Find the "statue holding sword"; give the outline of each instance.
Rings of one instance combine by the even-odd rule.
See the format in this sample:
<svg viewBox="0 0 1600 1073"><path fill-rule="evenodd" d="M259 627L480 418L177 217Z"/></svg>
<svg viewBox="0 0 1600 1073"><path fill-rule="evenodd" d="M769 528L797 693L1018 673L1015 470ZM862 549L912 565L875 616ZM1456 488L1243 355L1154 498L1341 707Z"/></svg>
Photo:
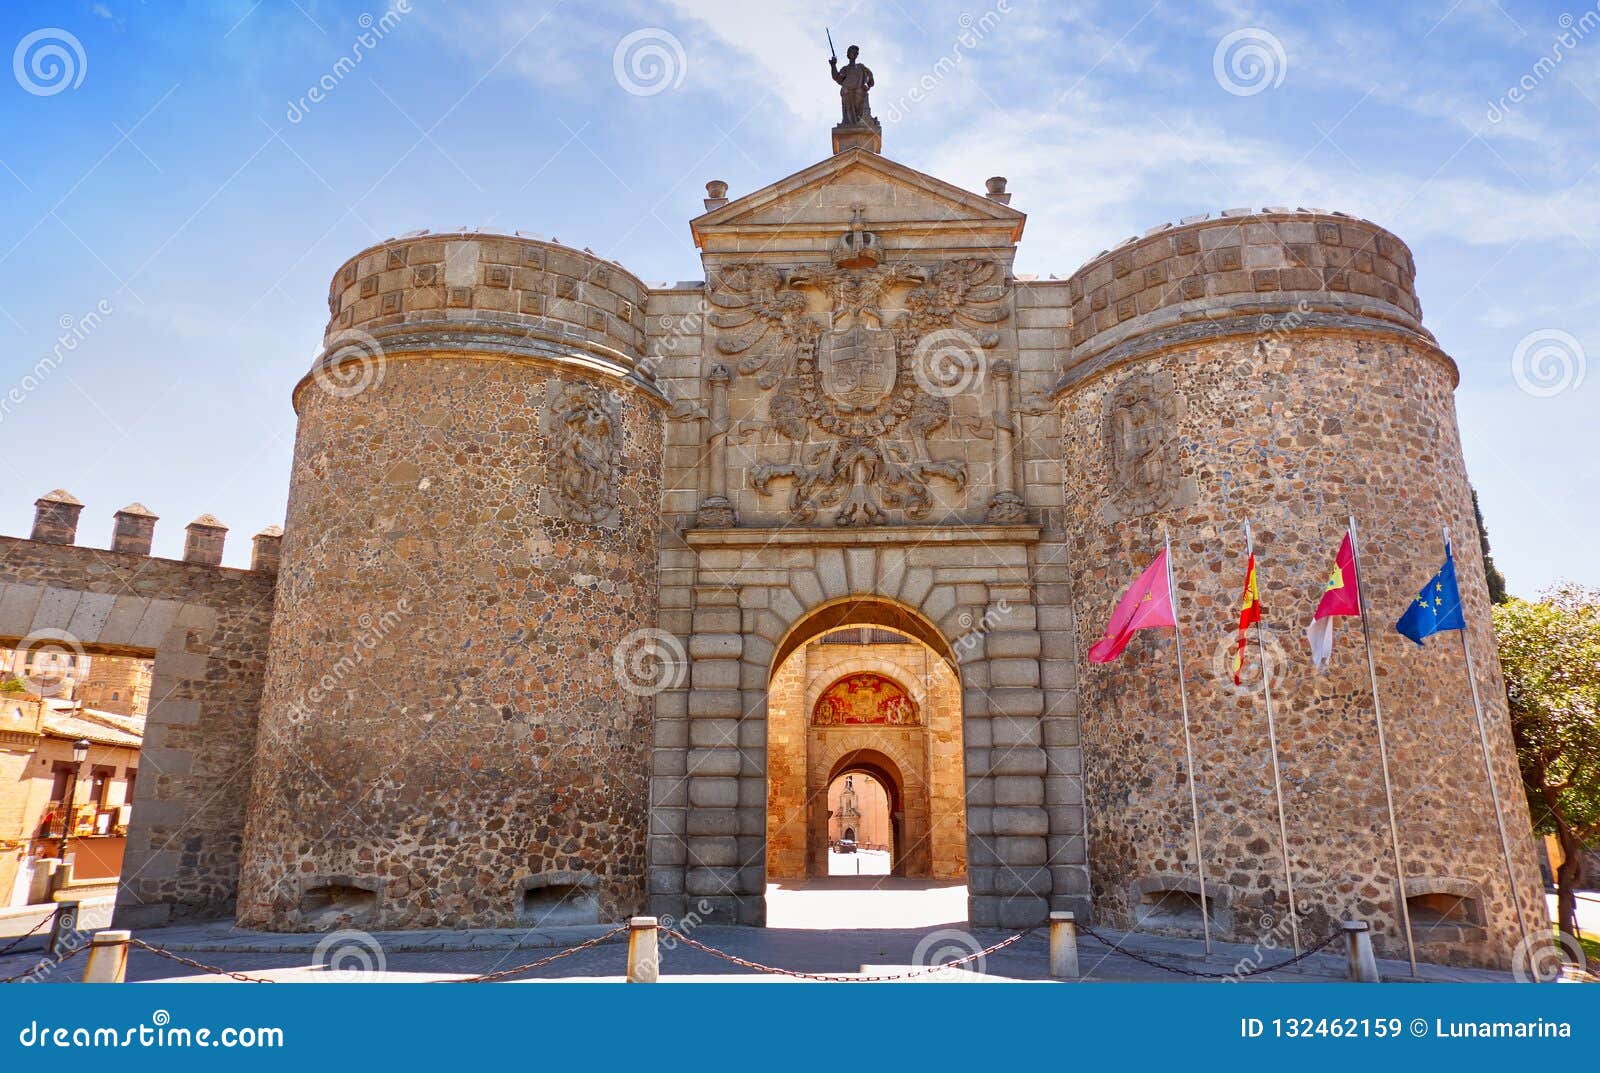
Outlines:
<svg viewBox="0 0 1600 1073"><path fill-rule="evenodd" d="M857 61L859 47L853 44L847 48L847 62L843 69L839 67L829 31L828 36L830 47L830 68L833 80L841 86L840 91L844 126L878 127L870 111L869 92L875 83L871 70Z"/></svg>

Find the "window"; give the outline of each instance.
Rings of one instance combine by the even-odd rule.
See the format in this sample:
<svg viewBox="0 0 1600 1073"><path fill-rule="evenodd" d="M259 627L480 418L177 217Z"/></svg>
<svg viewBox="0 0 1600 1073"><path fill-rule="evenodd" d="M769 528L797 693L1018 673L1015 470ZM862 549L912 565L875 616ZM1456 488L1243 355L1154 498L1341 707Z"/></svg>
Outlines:
<svg viewBox="0 0 1600 1073"><path fill-rule="evenodd" d="M91 786L87 802L102 808L106 806L110 781L115 772L115 768L104 766L95 766L91 772Z"/></svg>
<svg viewBox="0 0 1600 1073"><path fill-rule="evenodd" d="M58 804L65 801L75 770L73 764L57 762L53 767L52 774L53 781L50 797L50 802Z"/></svg>
<svg viewBox="0 0 1600 1073"><path fill-rule="evenodd" d="M134 797L134 793L137 775L137 769L131 767L126 770L124 793L124 804L132 805Z"/></svg>

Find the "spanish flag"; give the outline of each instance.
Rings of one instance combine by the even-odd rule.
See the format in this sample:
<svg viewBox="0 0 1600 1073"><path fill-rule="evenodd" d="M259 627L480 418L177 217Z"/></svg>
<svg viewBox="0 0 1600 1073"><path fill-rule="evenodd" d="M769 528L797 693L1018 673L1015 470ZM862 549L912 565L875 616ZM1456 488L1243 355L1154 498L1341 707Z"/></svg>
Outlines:
<svg viewBox="0 0 1600 1073"><path fill-rule="evenodd" d="M1242 685L1242 671L1245 655L1248 627L1261 623L1262 611L1258 590L1256 562L1253 550L1248 556L1247 574L1241 599L1237 646L1233 662L1233 681L1236 686Z"/></svg>
<svg viewBox="0 0 1600 1073"><path fill-rule="evenodd" d="M1307 636L1315 666L1320 670L1325 667L1330 658L1333 639L1333 617L1359 617L1361 613L1357 573L1351 537L1348 528L1336 557L1336 562L1307 631Z"/></svg>

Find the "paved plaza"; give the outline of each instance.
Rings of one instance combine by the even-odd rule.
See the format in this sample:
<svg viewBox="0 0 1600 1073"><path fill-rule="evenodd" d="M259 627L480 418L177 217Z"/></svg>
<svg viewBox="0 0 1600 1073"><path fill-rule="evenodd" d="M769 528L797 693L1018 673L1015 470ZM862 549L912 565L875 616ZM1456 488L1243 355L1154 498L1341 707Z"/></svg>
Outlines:
<svg viewBox="0 0 1600 1073"><path fill-rule="evenodd" d="M772 926L764 928L673 922L699 942L750 961L806 973L887 976L954 960L998 943L1015 933L1006 930L969 928L964 919L965 887L883 876L867 879L838 878L771 885L768 895ZM276 980L322 982L415 982L444 981L522 966L606 933L609 927L450 930L320 934L255 932L221 922L135 931L136 938L207 966ZM1127 950L1189 972L1232 973L1242 966L1280 963L1290 955L1286 950L1217 943L1208 957L1200 942L1104 929L1105 937ZM1049 981L1047 933L1041 929L961 970L922 978L934 982ZM661 970L665 982L798 982L798 977L761 973L662 937ZM514 978L528 981L615 982L625 977L626 936L619 937ZM1089 937L1080 938L1080 962L1086 982L1179 982L1196 978L1153 967ZM1343 940L1290 969L1253 976L1252 981L1335 982L1348 979ZM128 981L230 982L228 977L211 974L136 948L129 956ZM1423 965L1419 977L1438 982L1510 981L1508 973ZM0 960L0 979L22 973L41 963L43 940L36 937ZM82 976L81 954L62 967L41 972L41 982L75 982ZM1380 970L1388 981L1409 978L1405 962L1380 960Z"/></svg>

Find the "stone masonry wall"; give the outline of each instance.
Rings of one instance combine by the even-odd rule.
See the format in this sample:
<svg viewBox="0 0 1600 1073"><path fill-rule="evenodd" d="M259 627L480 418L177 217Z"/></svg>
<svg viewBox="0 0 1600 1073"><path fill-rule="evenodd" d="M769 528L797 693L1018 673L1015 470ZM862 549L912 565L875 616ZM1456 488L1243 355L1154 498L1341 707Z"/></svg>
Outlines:
<svg viewBox="0 0 1600 1073"><path fill-rule="evenodd" d="M1148 320L1149 334L1083 338L1062 384L1063 451L1076 609L1085 651L1124 587L1161 549L1163 528L1170 528L1196 755L1196 783L1215 934L1247 942L1268 936L1286 947L1287 892L1280 855L1264 705L1254 646L1244 688L1231 683L1231 656L1245 566L1243 522L1254 522L1268 636L1290 855L1304 939L1320 938L1346 916L1371 921L1381 955L1405 956L1360 622L1339 620L1332 665L1315 675L1303 636L1332 566L1348 515L1357 517L1409 895L1438 892L1471 899L1478 921L1457 935L1414 926L1421 958L1500 966L1544 916L1491 631L1481 558L1453 408L1454 366L1420 329L1329 301L1335 294L1282 295L1277 310L1229 321L1226 301L1175 337ZM1115 664L1083 665L1081 694L1095 913L1111 923L1130 927L1148 911L1143 895L1160 890L1196 890L1172 631L1144 631ZM1440 635L1420 651L1391 626L1443 558L1439 525L1450 525L1494 762L1525 918L1517 919L1487 787L1458 633ZM1213 250L1218 223L1158 238L1178 249L1195 233ZM1307 233L1348 236L1344 220L1305 219ZM1229 223L1244 237L1284 226L1272 217ZM1399 245L1365 224L1362 242L1395 255ZM1072 281L1085 288L1107 270L1104 258Z"/></svg>
<svg viewBox="0 0 1600 1073"><path fill-rule="evenodd" d="M367 323L376 347L352 351L337 324L330 326L327 351L295 395L300 418L240 906L241 922L279 930L319 930L346 922L368 927L490 927L624 917L642 905L650 703L628 676L656 618L656 505L660 500L661 401L633 372L634 358L593 340L559 336L531 316L511 326L503 313L484 314L476 290L473 307L446 310L448 322ZM483 238L472 258L481 265L554 263L557 250L527 240ZM428 239L401 246L409 270L431 250ZM623 275L570 250L589 274ZM360 265L389 257L393 244L360 255Z"/></svg>
<svg viewBox="0 0 1600 1073"><path fill-rule="evenodd" d="M223 917L233 912L269 626L274 607L272 574L155 558L146 555L0 537L0 645L47 644L82 653L153 658L150 707L139 767L138 800L133 811L116 910L117 926L152 926L175 920Z"/></svg>

